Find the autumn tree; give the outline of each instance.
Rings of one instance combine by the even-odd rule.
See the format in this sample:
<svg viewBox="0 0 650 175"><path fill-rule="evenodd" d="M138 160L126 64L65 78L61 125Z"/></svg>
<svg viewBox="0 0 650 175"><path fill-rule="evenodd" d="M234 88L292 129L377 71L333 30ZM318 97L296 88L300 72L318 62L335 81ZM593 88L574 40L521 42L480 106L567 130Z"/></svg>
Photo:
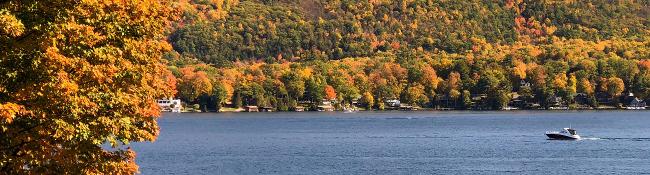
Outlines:
<svg viewBox="0 0 650 175"><path fill-rule="evenodd" d="M594 88L592 84L589 80L585 79L581 79L577 85L577 92L582 93L584 93L588 95L593 95L595 91L594 92Z"/></svg>
<svg viewBox="0 0 650 175"><path fill-rule="evenodd" d="M135 153L126 147L132 142L156 140L159 130L156 119L161 113L155 99L170 97L173 93L165 80L168 75L167 67L161 63L161 55L172 48L165 41L164 31L172 14L170 2L137 0L125 1L74 1L70 0L50 1L25 0L21 1L0 1L0 146L0 174L134 174L139 170L135 162ZM104 149L102 145L108 143L113 149Z"/></svg>
<svg viewBox="0 0 650 175"><path fill-rule="evenodd" d="M368 110L372 110L373 107L375 102L374 98L370 92L364 92L360 100L361 104Z"/></svg>
<svg viewBox="0 0 650 175"><path fill-rule="evenodd" d="M422 68L422 79L421 81L424 86L426 95L428 96L430 100L434 100L436 95L435 91L437 90L440 80L436 73L436 72L433 68L429 66L426 66Z"/></svg>
<svg viewBox="0 0 650 175"><path fill-rule="evenodd" d="M404 83L407 78L407 70L403 68L398 64L392 63L383 63L377 67L378 68L373 69L369 76L370 81L374 82L373 85L375 90L374 94L381 100L386 100L398 98L404 87Z"/></svg>
<svg viewBox="0 0 650 175"><path fill-rule="evenodd" d="M429 100L426 96L424 90L424 86L419 84L414 84L416 85L412 85L405 89L405 91L402 96L402 102L409 104L423 106L427 103L429 102Z"/></svg>
<svg viewBox="0 0 650 175"><path fill-rule="evenodd" d="M199 97L203 95L211 95L213 88L212 83L208 76L205 72L201 71L197 71L192 67L188 67L180 69L182 76L178 85L179 97L187 102L194 102Z"/></svg>
<svg viewBox="0 0 650 175"><path fill-rule="evenodd" d="M528 69L527 77L528 77L530 83L534 90L538 91L546 87L546 80L547 76L548 76L544 67L535 65L531 68Z"/></svg>
<svg viewBox="0 0 650 175"><path fill-rule="evenodd" d="M460 84L461 80L460 79L460 74L456 72L451 72L453 73L450 73L448 78L445 82L446 87L445 88L447 94L450 98L455 99L459 98L461 94Z"/></svg>
<svg viewBox="0 0 650 175"><path fill-rule="evenodd" d="M606 80L606 92L615 99L621 95L621 94L625 89L625 85L622 79L617 77L613 77Z"/></svg>
<svg viewBox="0 0 650 175"><path fill-rule="evenodd" d="M325 98L329 100L333 100L337 98L337 95L335 90L332 86L328 85L326 85L324 90Z"/></svg>
<svg viewBox="0 0 650 175"><path fill-rule="evenodd" d="M514 68L513 66L513 75L520 80L526 79L527 75L526 72L527 68L525 63L519 62L519 64L518 62Z"/></svg>

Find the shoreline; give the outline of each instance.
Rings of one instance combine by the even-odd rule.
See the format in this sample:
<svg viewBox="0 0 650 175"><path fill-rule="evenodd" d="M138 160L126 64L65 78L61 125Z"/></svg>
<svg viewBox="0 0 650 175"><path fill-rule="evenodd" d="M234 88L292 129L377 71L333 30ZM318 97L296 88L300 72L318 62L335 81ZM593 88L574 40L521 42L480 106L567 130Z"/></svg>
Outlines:
<svg viewBox="0 0 650 175"><path fill-rule="evenodd" d="M342 110L326 111L264 111L250 112L243 110L237 110L213 111L204 112L198 111L184 111L178 112L162 111L160 112L167 113L323 113L321 112L328 113L330 112L335 113L346 113L369 112L421 112L449 112L453 111L464 112L471 112L475 111L480 112L493 112L526 111L650 111L650 109L635 109L617 108L614 107L610 108L604 108L582 109L522 109L500 110L474 110L448 109L440 110L442 109L427 108L423 108L416 110L368 110L346 111Z"/></svg>

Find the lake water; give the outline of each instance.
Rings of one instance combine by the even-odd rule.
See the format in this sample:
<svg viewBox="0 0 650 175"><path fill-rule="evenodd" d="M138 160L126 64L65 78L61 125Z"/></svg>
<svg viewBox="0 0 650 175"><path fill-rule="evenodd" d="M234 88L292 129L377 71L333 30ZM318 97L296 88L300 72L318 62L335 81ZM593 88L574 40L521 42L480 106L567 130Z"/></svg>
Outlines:
<svg viewBox="0 0 650 175"><path fill-rule="evenodd" d="M351 113L229 113L165 114L159 120L161 131L158 140L153 143L136 143L132 146L138 153L137 161L143 174L650 174L650 111L595 111L573 112L533 111L499 112L424 112L367 112ZM577 141L548 140L544 134L548 130L557 130L572 125L584 139Z"/></svg>

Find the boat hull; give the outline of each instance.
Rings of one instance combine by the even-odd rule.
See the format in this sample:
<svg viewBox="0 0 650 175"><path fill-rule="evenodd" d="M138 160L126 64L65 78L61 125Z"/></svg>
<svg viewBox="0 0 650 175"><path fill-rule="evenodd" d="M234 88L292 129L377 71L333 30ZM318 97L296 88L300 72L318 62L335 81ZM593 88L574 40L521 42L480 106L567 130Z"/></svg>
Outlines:
<svg viewBox="0 0 650 175"><path fill-rule="evenodd" d="M556 134L550 133L549 134L545 134L551 139L558 140L576 140L579 138L564 135L560 134Z"/></svg>

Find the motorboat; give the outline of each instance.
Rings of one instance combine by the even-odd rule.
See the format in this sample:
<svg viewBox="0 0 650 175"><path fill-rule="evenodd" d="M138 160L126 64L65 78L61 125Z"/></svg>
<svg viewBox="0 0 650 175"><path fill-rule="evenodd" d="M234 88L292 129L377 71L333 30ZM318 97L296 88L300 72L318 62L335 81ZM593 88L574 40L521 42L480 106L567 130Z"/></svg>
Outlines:
<svg viewBox="0 0 650 175"><path fill-rule="evenodd" d="M546 134L550 139L561 140L578 140L582 138L577 134L577 133L575 129L569 128L563 128L563 130L559 131L547 131Z"/></svg>

